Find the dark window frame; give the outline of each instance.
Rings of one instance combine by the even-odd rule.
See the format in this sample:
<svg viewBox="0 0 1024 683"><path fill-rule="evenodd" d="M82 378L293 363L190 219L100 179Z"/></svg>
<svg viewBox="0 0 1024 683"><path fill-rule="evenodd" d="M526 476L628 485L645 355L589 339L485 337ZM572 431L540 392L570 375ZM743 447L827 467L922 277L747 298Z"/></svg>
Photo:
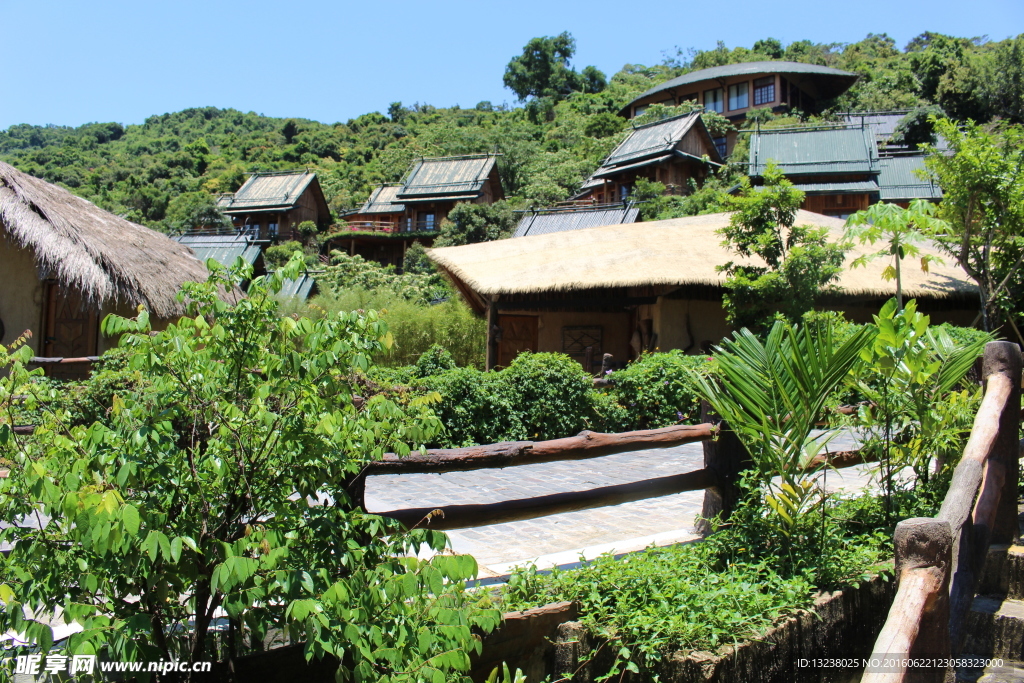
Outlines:
<svg viewBox="0 0 1024 683"><path fill-rule="evenodd" d="M753 106L757 106L774 103L775 99L776 85L774 76L769 76L754 80Z"/></svg>

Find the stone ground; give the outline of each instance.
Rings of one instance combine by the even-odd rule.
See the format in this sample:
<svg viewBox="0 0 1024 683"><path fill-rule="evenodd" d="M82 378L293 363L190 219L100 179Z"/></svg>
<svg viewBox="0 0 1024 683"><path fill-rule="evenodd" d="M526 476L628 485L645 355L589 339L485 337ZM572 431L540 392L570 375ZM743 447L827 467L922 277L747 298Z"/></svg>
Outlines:
<svg viewBox="0 0 1024 683"><path fill-rule="evenodd" d="M536 560L539 567L569 564L583 556L590 558L605 552L630 552L653 544L663 545L695 539L694 519L702 510L704 491L693 491L601 508L564 513L526 521L498 524L448 532L456 552L472 554L481 566L481 576L504 574L512 566ZM692 471L703 467L703 446L699 443L663 449L649 449L578 461L567 461L467 472L369 476L366 488L366 507L373 512L415 507L497 502L627 483ZM828 473L828 490L854 490L870 485L867 465ZM856 437L845 433L831 443L832 451L856 448Z"/></svg>

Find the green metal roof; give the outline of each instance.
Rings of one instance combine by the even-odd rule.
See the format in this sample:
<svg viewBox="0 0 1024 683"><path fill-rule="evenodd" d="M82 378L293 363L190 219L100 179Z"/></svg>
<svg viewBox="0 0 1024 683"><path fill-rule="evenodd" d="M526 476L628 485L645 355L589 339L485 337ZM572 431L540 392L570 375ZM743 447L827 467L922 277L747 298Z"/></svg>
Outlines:
<svg viewBox="0 0 1024 683"><path fill-rule="evenodd" d="M920 178L915 172L925 170L924 156L920 155L888 157L879 160L880 173L878 181L880 188L880 199L884 201L905 201L917 198L939 200L942 196L941 189L931 181Z"/></svg>
<svg viewBox="0 0 1024 683"><path fill-rule="evenodd" d="M668 118L636 127L612 152L583 185L581 191L600 185L602 178L610 177L625 171L664 162L678 155L699 160L691 155L684 154L675 148L689 132L695 131L706 139L710 163L719 164L722 160L700 117L700 111Z"/></svg>
<svg viewBox="0 0 1024 683"><path fill-rule="evenodd" d="M479 195L498 158L493 155L476 155L455 157L422 159L417 162L405 178L401 187L395 195L395 199L405 202L414 201L434 201L440 199L472 199Z"/></svg>
<svg viewBox="0 0 1024 683"><path fill-rule="evenodd" d="M725 65L694 71L669 80L646 91L632 101L624 110L628 112L633 103L663 91L676 89L697 84L703 81L723 79L737 76L763 74L782 74L811 96L818 98L829 98L838 96L850 88L859 77L858 74L818 65L784 61L759 61Z"/></svg>
<svg viewBox="0 0 1024 683"><path fill-rule="evenodd" d="M619 144L605 160L601 167L619 166L652 156L669 154L675 145L679 143L700 117L698 111L684 115L670 118L636 127L623 142Z"/></svg>
<svg viewBox="0 0 1024 683"><path fill-rule="evenodd" d="M218 205L226 214L262 210L287 209L295 205L301 195L317 175L306 171L291 171L289 172L262 172L252 174L239 190L232 195L222 195L218 200Z"/></svg>
<svg viewBox="0 0 1024 683"><path fill-rule="evenodd" d="M794 187L808 194L854 194L875 193L879 193L879 186L873 181L834 182L795 184Z"/></svg>
<svg viewBox="0 0 1024 683"><path fill-rule="evenodd" d="M878 152L871 129L866 127L829 127L770 130L751 134L749 176L761 176L769 160L773 160L786 175L825 174L854 174L865 173L874 174L878 172Z"/></svg>
<svg viewBox="0 0 1024 683"><path fill-rule="evenodd" d="M400 213L405 211L404 205L396 201L395 197L402 187L400 184L392 184L388 185L382 185L374 190L365 204L358 212L362 214L375 214Z"/></svg>
<svg viewBox="0 0 1024 683"><path fill-rule="evenodd" d="M279 297L296 297L302 300L308 299L315 285L315 281L313 277L308 274L304 274L296 279L285 279L282 288L278 294Z"/></svg>
<svg viewBox="0 0 1024 683"><path fill-rule="evenodd" d="M247 263L254 264L260 258L261 250L259 245L250 242L248 238L243 235L208 235L193 234L177 236L175 240L191 248L199 260L204 263L211 257L224 266L231 266L240 255Z"/></svg>

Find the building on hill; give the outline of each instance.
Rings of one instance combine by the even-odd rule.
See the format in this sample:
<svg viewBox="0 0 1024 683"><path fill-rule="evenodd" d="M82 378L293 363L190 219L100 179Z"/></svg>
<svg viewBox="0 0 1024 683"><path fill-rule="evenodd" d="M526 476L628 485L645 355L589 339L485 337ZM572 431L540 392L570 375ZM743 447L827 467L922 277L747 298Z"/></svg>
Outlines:
<svg viewBox="0 0 1024 683"><path fill-rule="evenodd" d="M584 229L594 227L639 222L639 207L627 202L622 204L608 205L576 205L524 211L512 236L517 238L527 236Z"/></svg>
<svg viewBox="0 0 1024 683"><path fill-rule="evenodd" d="M497 170L497 155L468 155L464 156L419 159L413 163L402 182L377 186L362 207L346 212L342 216L345 222L341 230L330 235L330 247L387 265L401 266L406 249L416 239L426 245L432 244L440 224L456 205L463 202L489 204L504 198L504 193Z"/></svg>
<svg viewBox="0 0 1024 683"><path fill-rule="evenodd" d="M818 65L781 61L760 61L725 65L694 71L669 80L654 87L641 94L622 109L620 114L628 118L639 116L653 104L678 105L688 102L704 106L704 110L717 112L736 124L742 123L751 109L768 108L775 112L791 109L815 113L828 101L846 92L859 79L857 74ZM723 157L728 156L735 144L735 132L724 139L716 140Z"/></svg>
<svg viewBox="0 0 1024 683"><path fill-rule="evenodd" d="M939 188L929 181L918 176L917 171L924 171L923 155L918 154L883 156L879 153L877 129L866 123L862 125L821 126L765 130L751 133L748 173L757 184L769 162L774 162L792 183L806 194L803 209L842 219L881 200L906 205L914 198L941 199Z"/></svg>
<svg viewBox="0 0 1024 683"><path fill-rule="evenodd" d="M100 321L111 312L130 318L141 304L149 310L154 327L158 329L185 313L184 305L176 296L183 282L206 280L208 272L188 248L160 233L118 217L61 188L21 172L0 161L0 268L6 283L0 290L0 343L9 344L27 330L32 333L28 343L37 356L71 358L94 357L117 343L100 334ZM58 378L75 378L87 375L89 364L47 364L47 373Z"/></svg>
<svg viewBox="0 0 1024 683"><path fill-rule="evenodd" d="M723 159L702 120L698 111L669 118L636 127L611 153L581 187L576 200L588 200L598 204L610 204L624 202L633 190L637 179L642 178L663 183L670 194L679 194L686 191L691 181L701 184L707 175L722 164Z"/></svg>
<svg viewBox="0 0 1024 683"><path fill-rule="evenodd" d="M312 221L322 231L331 224L331 214L316 174L308 171L286 171L282 172L256 172L233 194L222 195L216 204L231 219L235 232L243 232L258 240L270 241L299 239L297 227L301 222Z"/></svg>
<svg viewBox="0 0 1024 683"><path fill-rule="evenodd" d="M731 333L722 304L724 275L715 268L738 257L724 248L718 231L730 223L728 212L636 224L615 225L428 250L428 256L438 265L475 312L488 318L487 367L507 366L520 351L568 353L593 371L604 353L611 353L618 367L645 351L681 349L689 353L702 353ZM914 268L904 270L904 297L917 299L921 310L930 314L934 322L970 323L977 310L977 287L959 268L938 262L926 273ZM850 269L849 262L872 249L857 245L847 255L847 267L840 276L837 296L817 302L821 308L843 311L852 321L867 322L885 300L895 295L895 283L883 279L884 260L869 261L865 268ZM827 228L836 240L842 238L844 221L800 210L796 223Z"/></svg>

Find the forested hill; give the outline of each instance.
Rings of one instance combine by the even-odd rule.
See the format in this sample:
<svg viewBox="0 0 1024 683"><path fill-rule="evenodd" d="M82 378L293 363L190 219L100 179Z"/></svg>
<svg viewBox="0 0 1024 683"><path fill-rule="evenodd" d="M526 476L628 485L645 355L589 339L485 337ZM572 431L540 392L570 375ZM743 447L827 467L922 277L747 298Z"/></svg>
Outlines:
<svg viewBox="0 0 1024 683"><path fill-rule="evenodd" d="M800 41L784 46L774 39L758 41L753 47L681 53L656 66L628 65L609 79L590 67L563 88L548 88L546 83L528 83L525 105L512 107L482 102L471 108L392 104L386 114L373 112L343 123L326 124L299 118L279 119L229 109L201 108L149 117L143 124L94 123L74 128L23 124L0 132L0 158L27 172L59 184L113 212L160 229L185 228L196 207L209 204L214 194L237 190L249 171L308 167L317 171L333 211L359 205L376 183L399 180L413 158L500 151L502 180L513 204L547 204L568 197L631 126L615 113L642 90L687 71L734 62L780 59L821 64L860 73L862 79L833 105L834 110L888 109L938 105L951 117L987 120L998 116L1020 123L1024 109L1024 37L998 42L925 33L901 49L883 33L846 45ZM567 49L550 56L565 70L574 44L569 36Z"/></svg>

